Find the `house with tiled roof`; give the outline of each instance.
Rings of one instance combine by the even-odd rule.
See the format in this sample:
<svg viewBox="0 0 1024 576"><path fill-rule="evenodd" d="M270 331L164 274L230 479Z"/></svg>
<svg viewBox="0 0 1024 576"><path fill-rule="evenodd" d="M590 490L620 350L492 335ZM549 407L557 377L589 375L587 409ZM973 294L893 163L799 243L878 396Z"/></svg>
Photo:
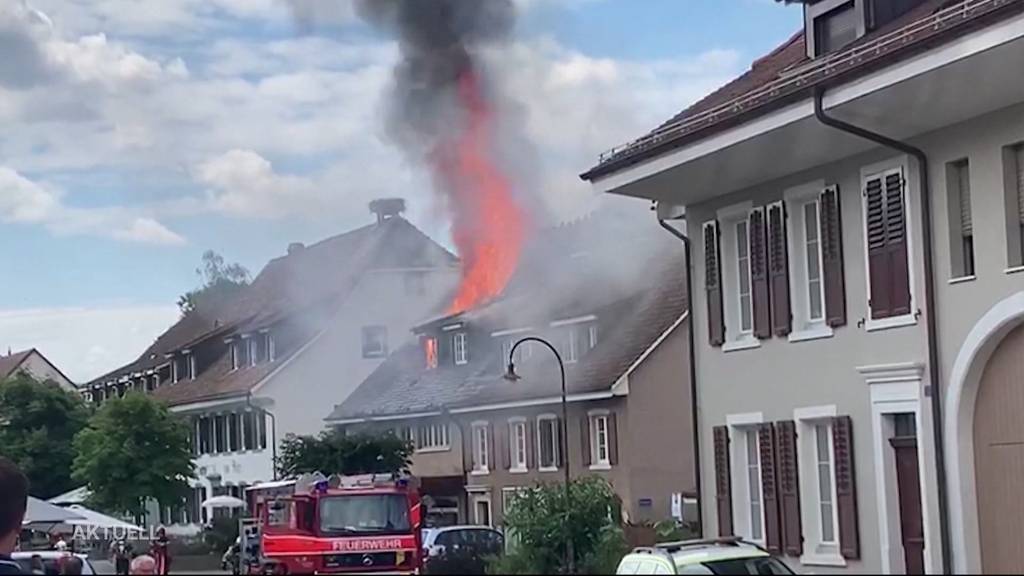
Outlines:
<svg viewBox="0 0 1024 576"><path fill-rule="evenodd" d="M21 373L25 374L38 381L43 382L49 381L58 384L61 388L74 393L77 389L75 385L62 371L37 349L33 348L17 352L10 352L5 356L0 355L0 382Z"/></svg>
<svg viewBox="0 0 1024 576"><path fill-rule="evenodd" d="M580 221L540 231L532 239L513 278L499 299L459 313L440 316L414 327L416 340L398 350L327 416L327 423L342 430L392 431L415 443L412 472L421 479L431 524L471 523L500 526L514 492L541 483L562 482L567 466L572 477L593 474L608 478L622 498L626 515L635 522L671 519L675 494L678 516L694 522L695 481L688 357L687 299L681 246L665 233L653 233L641 223L601 211ZM524 337L541 337L554 348L529 340L515 347L515 382L504 377L513 347ZM564 366L567 416L563 414L559 363L553 351L559 354Z"/></svg>
<svg viewBox="0 0 1024 576"><path fill-rule="evenodd" d="M197 473L192 493L180 509L160 511L160 523L191 529L209 519L199 503L213 495L244 496L244 487L274 479L273 460L278 445L287 434L314 435L324 429L319 407L341 402L392 352L411 340L410 329L416 322L443 309L460 273L457 258L402 217L403 202L392 200L371 203L377 221L311 245L291 244L286 255L271 260L247 287L215 302L203 301L157 339L136 361L91 382L86 389L87 399L96 403L134 391L150 394L190 421Z"/></svg>
<svg viewBox="0 0 1024 576"><path fill-rule="evenodd" d="M1020 573L1024 568L1018 528L1024 515L1024 487L1015 471L1024 466L1024 397L1021 393L1024 351L1024 81L1024 0L805 0L803 29L753 64L747 72L648 133L608 151L583 175L598 191L656 201L662 218L683 217L692 249L697 380L705 536L736 534L762 543L799 571L869 573Z"/></svg>

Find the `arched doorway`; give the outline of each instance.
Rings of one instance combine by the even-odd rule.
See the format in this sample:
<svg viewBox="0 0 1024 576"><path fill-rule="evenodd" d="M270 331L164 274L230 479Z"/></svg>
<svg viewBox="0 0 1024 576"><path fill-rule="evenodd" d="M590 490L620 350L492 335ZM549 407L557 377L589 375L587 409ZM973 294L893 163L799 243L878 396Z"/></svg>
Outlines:
<svg viewBox="0 0 1024 576"><path fill-rule="evenodd" d="M1020 544L1020 536L1024 531L1024 325L1012 330L997 346L983 369L977 392L973 425L973 436L979 536L982 568L985 573L1020 573L1024 568L1024 548Z"/></svg>

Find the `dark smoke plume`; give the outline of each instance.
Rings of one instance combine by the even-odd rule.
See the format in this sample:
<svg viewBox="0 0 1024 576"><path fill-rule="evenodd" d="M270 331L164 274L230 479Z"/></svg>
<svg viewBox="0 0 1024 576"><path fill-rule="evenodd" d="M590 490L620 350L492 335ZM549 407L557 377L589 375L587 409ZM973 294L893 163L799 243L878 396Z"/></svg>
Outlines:
<svg viewBox="0 0 1024 576"><path fill-rule="evenodd" d="M485 84L481 87L485 92L489 89L485 72L480 65L478 51L485 45L506 40L515 26L515 8L511 0L357 0L356 11L366 22L398 38L401 58L396 68L388 121L389 132L406 151L422 154L438 145L460 123L460 108L456 92L460 78L469 71Z"/></svg>

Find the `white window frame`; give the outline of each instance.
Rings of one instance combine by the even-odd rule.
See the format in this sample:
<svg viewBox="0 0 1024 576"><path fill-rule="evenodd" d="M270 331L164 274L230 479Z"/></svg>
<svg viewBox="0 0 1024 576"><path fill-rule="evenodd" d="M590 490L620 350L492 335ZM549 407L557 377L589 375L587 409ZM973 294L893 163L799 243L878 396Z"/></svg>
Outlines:
<svg viewBox="0 0 1024 576"><path fill-rule="evenodd" d="M595 323L591 323L588 327L588 337L589 349L595 348L598 342L599 333L598 330L598 325Z"/></svg>
<svg viewBox="0 0 1024 576"><path fill-rule="evenodd" d="M566 355L564 359L564 364L573 364L577 362L579 358L579 341L577 329L575 325L566 326L567 332L567 338Z"/></svg>
<svg viewBox="0 0 1024 576"><path fill-rule="evenodd" d="M466 332L457 332L452 336L453 348L453 357L455 365L464 365L468 363L468 340Z"/></svg>
<svg viewBox="0 0 1024 576"><path fill-rule="evenodd" d="M194 380L197 375L197 370L196 359L194 354L190 352L186 354L187 375L189 380Z"/></svg>
<svg viewBox="0 0 1024 576"><path fill-rule="evenodd" d="M751 288L751 326L749 331L741 331L738 248L737 243L737 224L743 221L747 222L747 236L749 245L749 214L753 208L752 202L744 202L720 209L716 214L719 229L720 281L722 290L723 316L726 328L726 341L721 348L723 352L728 352L761 347L761 341L753 336L753 311L752 278L750 278ZM748 268L749 264L749 246L748 248Z"/></svg>
<svg viewBox="0 0 1024 576"><path fill-rule="evenodd" d="M480 526L493 527L494 523L493 506L491 496L488 494L477 494L473 496L473 508L474 524ZM488 511L488 522L486 523L481 522L479 515L479 505L485 504Z"/></svg>
<svg viewBox="0 0 1024 576"><path fill-rule="evenodd" d="M749 479L747 463L747 432L752 432L757 439L757 431L764 423L763 413L728 414L726 420L730 435L730 473L734 499L733 504L736 534L763 545L765 536L765 528L763 488L759 468L758 485L760 503L761 539L753 538ZM760 447L756 451L758 458L758 464L760 467Z"/></svg>
<svg viewBox="0 0 1024 576"><path fill-rule="evenodd" d="M173 356L170 363L171 369L171 377L172 383L176 383L180 381L180 369L178 365L178 358ZM104 389L104 401L108 397Z"/></svg>
<svg viewBox="0 0 1024 576"><path fill-rule="evenodd" d="M791 290L791 309L793 313L793 330L788 336L789 342L797 342L821 338L828 338L834 335L833 329L827 325L826 295L824 283L824 269L822 239L820 195L828 187L824 179L787 189L784 194L787 214L787 241L790 258L789 275ZM807 250L805 210L806 204L815 203L818 221L818 243L819 285L822 307L822 317L815 319L810 314L809 274L807 268Z"/></svg>
<svg viewBox="0 0 1024 576"><path fill-rule="evenodd" d="M738 312L738 332L742 335L752 335L754 326L753 297L750 239L751 232L749 218L732 222L731 227L734 237L735 262L737 269L736 283L737 289L735 296L737 300L736 304ZM740 234L741 226L746 240L746 255L741 263L740 248L741 250ZM745 328L743 324L743 313L745 308L749 308L748 316L749 320L749 326ZM744 284L741 280L745 268L747 280ZM743 306L744 293L750 306Z"/></svg>
<svg viewBox="0 0 1024 576"><path fill-rule="evenodd" d="M800 559L801 565L812 566L845 566L846 562L840 551L838 516L832 422L837 413L835 404L798 408L794 410L794 418L797 428L797 451L798 473L801 489L800 494L803 538L804 542L803 553ZM824 424L828 429L828 450L833 459L831 463L831 489L833 542L823 542L820 491L818 470L816 426Z"/></svg>
<svg viewBox="0 0 1024 576"><path fill-rule="evenodd" d="M449 451L451 447L450 440L450 428L447 422L422 423L416 427L416 438L415 436L416 453L424 453ZM424 439L430 440L427 442L423 442Z"/></svg>
<svg viewBox="0 0 1024 576"><path fill-rule="evenodd" d="M762 464L760 457L759 433L757 428L748 427L741 430L744 449L743 455L744 465L744 486L747 497L745 501L745 511L748 521L748 533L751 541L764 544L766 539L765 532L766 525L764 511L765 513L762 470ZM751 483L751 472L755 472L757 499L757 510L760 535L754 535L754 502L753 495L755 487ZM755 464L751 459L751 442L753 442L753 458L757 460Z"/></svg>
<svg viewBox="0 0 1024 576"><path fill-rule="evenodd" d="M611 451L610 420L610 412L607 410L596 410L588 412L589 424L591 458L590 470L608 470L612 467L610 457ZM601 438L600 423L603 423L604 431L604 440L603 444L604 452L604 458L600 457L602 445Z"/></svg>
<svg viewBox="0 0 1024 576"><path fill-rule="evenodd" d="M246 340L248 365L250 367L255 367L258 363L258 344L255 338L250 337Z"/></svg>
<svg viewBox="0 0 1024 576"><path fill-rule="evenodd" d="M558 471L561 464L562 457L561 453L560 430L558 416L554 414L542 414L537 417L536 430L536 459L539 472L553 472ZM541 427L544 422L552 422L553 429L552 430L552 453L554 457L554 466L544 466L542 463L542 440Z"/></svg>
<svg viewBox="0 0 1024 576"><path fill-rule="evenodd" d="M473 458L471 475L487 475L490 471L490 446L489 423L485 421L472 422L471 429L472 453Z"/></svg>
<svg viewBox="0 0 1024 576"><path fill-rule="evenodd" d="M361 353L363 359L379 359L387 357L389 348L387 326L381 325L366 325L361 328ZM374 335L381 336L377 340L380 345L377 349L368 349L367 343L371 341Z"/></svg>
<svg viewBox="0 0 1024 576"><path fill-rule="evenodd" d="M522 417L515 417L508 420L510 460L510 473L519 474L528 472L528 442L529 438L526 418Z"/></svg>
<svg viewBox="0 0 1024 576"><path fill-rule="evenodd" d="M274 362L276 359L276 345L273 336L270 332L266 332L265 337L267 352L267 358L268 362Z"/></svg>
<svg viewBox="0 0 1024 576"><path fill-rule="evenodd" d="M914 212L912 212L912 196L916 195L917 180L910 177L909 160L905 155L897 158L863 167L860 171L861 218L860 227L862 238L862 244L865 279L865 313L864 326L866 331L876 331L913 325L917 323L916 312L918 308L916 293L916 265ZM904 205L908 261L908 284L910 292L910 312L904 315L878 319L873 318L869 301L871 296L871 281L867 226L867 198L863 192L869 179L884 178L891 173L901 173L905 181L904 198Z"/></svg>

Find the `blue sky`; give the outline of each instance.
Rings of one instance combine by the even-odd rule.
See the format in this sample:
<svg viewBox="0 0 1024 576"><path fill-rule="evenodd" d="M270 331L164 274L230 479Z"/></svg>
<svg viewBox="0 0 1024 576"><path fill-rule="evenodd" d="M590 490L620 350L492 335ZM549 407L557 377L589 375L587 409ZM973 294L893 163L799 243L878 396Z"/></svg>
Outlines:
<svg viewBox="0 0 1024 576"><path fill-rule="evenodd" d="M447 229L422 169L401 156L381 133L380 106L397 50L391 40L368 29L353 16L348 1L270 0L110 0L0 0L0 45L21 47L18 58L0 64L0 246L6 247L5 281L0 283L0 350L37 346L75 378L88 378L133 358L175 317L174 299L197 282L194 271L203 250L212 249L256 272L293 241L310 242L369 222L366 201L385 194L408 197L410 219L444 243ZM765 0L516 0L520 16L517 33L508 44L490 48L487 54L502 92L525 109L525 132L537 151L539 186L553 218L570 218L591 208L596 199L576 177L604 149L634 137L744 70L752 60L782 42L801 25L800 9ZM318 27L299 32L285 3L289 1L316 7Z"/></svg>

